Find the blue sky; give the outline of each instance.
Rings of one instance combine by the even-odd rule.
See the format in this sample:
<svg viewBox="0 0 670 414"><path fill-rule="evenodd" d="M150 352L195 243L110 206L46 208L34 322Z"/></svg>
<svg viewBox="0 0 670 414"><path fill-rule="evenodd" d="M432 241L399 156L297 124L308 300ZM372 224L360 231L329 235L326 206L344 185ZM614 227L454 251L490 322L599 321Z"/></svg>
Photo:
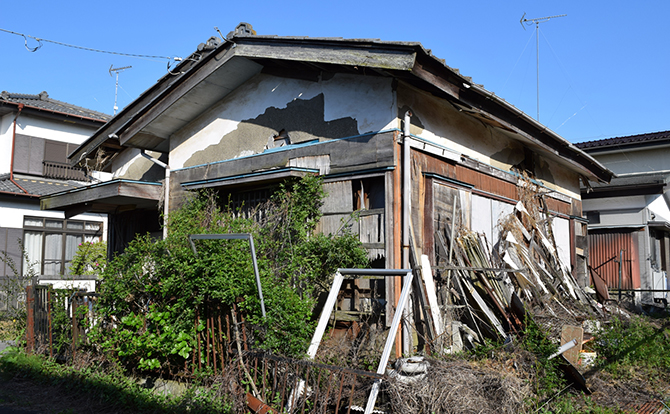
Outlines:
<svg viewBox="0 0 670 414"><path fill-rule="evenodd" d="M418 41L449 65L535 118L537 111L535 26L522 27L520 20L524 13L529 18L568 14L540 24L540 121L570 141L577 142L670 129L670 25L670 1L574 1L524 0L492 1L395 1L373 2L344 0L337 2L294 1L200 2L152 1L25 1L3 1L0 28L41 38L88 48L132 54L186 57L211 36L218 35L215 26L225 35L241 21L249 22L259 34L294 36L372 38L393 41ZM119 76L118 107L123 108L167 72L167 59L139 59L109 54L90 52L45 42L35 53L25 49L23 37L0 31L0 90L35 94L45 90L52 98L111 114L114 106L115 78L109 74L110 67L133 66ZM34 39L28 39L28 47L38 46Z"/></svg>

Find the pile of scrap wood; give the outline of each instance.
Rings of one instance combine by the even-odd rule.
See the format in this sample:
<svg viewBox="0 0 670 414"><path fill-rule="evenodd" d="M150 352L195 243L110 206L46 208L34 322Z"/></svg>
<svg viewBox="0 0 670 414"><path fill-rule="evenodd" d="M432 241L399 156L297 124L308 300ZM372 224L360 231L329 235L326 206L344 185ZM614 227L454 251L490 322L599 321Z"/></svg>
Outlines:
<svg viewBox="0 0 670 414"><path fill-rule="evenodd" d="M596 318L602 315L599 305L582 289L560 259L552 231L551 218L538 200L532 198L518 202L511 214L500 222L500 238L492 249L484 236L463 228L452 228L450 235L437 234L439 255L446 259L435 269L435 279L424 268L422 294L431 311L425 313L426 322L431 325L430 332L434 332L433 349L454 352L473 347L487 338L505 341L523 327L525 319L530 316L547 329L554 338L560 337L562 325L580 325L583 320ZM436 303L440 312L433 311Z"/></svg>

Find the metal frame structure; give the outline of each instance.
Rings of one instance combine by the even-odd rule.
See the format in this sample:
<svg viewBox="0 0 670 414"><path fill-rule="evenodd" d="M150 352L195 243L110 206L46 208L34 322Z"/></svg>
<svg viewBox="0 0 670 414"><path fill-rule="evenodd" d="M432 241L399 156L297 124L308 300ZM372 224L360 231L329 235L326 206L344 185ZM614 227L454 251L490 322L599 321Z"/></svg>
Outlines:
<svg viewBox="0 0 670 414"><path fill-rule="evenodd" d="M345 276L381 276L386 277L405 276L403 280L403 285L401 293L377 370L377 374L383 375L385 371L400 323L403 311L407 304L413 278L413 274L411 269L338 269L336 274L330 291L322 312L316 329L307 352L309 358L313 359L315 356L328 323L339 292ZM372 386L365 410L365 414L371 414L377 399L382 379L376 379Z"/></svg>
<svg viewBox="0 0 670 414"><path fill-rule="evenodd" d="M197 251L193 240L248 240L249 242L254 270L257 287L261 305L261 309L263 318L266 318L266 313L260 278L257 263L254 243L252 234L248 233L231 233L229 234L192 234L188 236L189 242L193 251L195 256L198 257Z"/></svg>

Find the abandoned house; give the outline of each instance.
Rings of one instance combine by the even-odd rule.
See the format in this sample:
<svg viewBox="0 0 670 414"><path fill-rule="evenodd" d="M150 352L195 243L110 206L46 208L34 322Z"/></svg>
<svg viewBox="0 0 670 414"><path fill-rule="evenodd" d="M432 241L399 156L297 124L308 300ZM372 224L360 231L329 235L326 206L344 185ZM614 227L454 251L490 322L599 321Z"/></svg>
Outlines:
<svg viewBox="0 0 670 414"><path fill-rule="evenodd" d="M103 237L107 219L105 214L85 213L65 217L62 211L40 211L39 197L51 193L83 186L92 180L87 171L69 165L67 155L87 139L111 117L105 114L72 105L52 98L45 91L38 94L20 94L3 91L0 95L0 145L2 156L0 169L0 248L16 265L16 271L27 275L29 264L41 282L50 281L57 285L61 283L61 275L69 273L70 262L79 244L85 241L99 240ZM0 278L14 275L6 260L0 263ZM92 282L77 281L88 290L93 290ZM25 261L21 254L22 246L26 254ZM0 310L7 306L0 301Z"/></svg>
<svg viewBox="0 0 670 414"><path fill-rule="evenodd" d="M377 268L408 268L410 252L428 255L433 266L443 260L436 253L436 238L454 218L496 243L498 219L511 211L518 200L517 185L520 177L530 176L546 194L546 201L561 259L581 283L586 283L586 221L582 216L580 178L595 182L608 182L613 174L590 156L510 104L445 64L419 43L358 39L257 36L248 24L241 24L224 39L213 37L136 99L69 155L72 163L95 163L114 175L112 180L53 194L40 199L43 210L64 210L67 216L84 212L109 213L109 251L120 251L136 233L161 233L158 203L164 196L166 212L179 206L186 191L211 188L247 209L266 199L272 187L286 178L314 174L323 176L327 195L319 231L336 232L349 219ZM384 287L386 298L398 297L400 290L394 282Z"/></svg>
<svg viewBox="0 0 670 414"><path fill-rule="evenodd" d="M579 143L575 144L616 174L609 185L594 183L582 189L583 211L588 220L590 255L590 264L594 271L606 281L609 288L631 290L668 290L667 274L670 263L670 197L668 186L670 179L670 147L670 130ZM644 304L662 303L667 297L665 292L640 292L638 299Z"/></svg>

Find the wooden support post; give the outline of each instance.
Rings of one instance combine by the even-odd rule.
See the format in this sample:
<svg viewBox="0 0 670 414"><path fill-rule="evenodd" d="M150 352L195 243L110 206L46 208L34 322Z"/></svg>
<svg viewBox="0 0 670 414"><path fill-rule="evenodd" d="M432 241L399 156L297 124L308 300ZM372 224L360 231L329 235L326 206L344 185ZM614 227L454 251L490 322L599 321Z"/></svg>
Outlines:
<svg viewBox="0 0 670 414"><path fill-rule="evenodd" d="M35 327L34 312L35 294L33 285L26 286L26 300L27 322L26 336L27 344L26 350L29 355L34 351L35 345Z"/></svg>

